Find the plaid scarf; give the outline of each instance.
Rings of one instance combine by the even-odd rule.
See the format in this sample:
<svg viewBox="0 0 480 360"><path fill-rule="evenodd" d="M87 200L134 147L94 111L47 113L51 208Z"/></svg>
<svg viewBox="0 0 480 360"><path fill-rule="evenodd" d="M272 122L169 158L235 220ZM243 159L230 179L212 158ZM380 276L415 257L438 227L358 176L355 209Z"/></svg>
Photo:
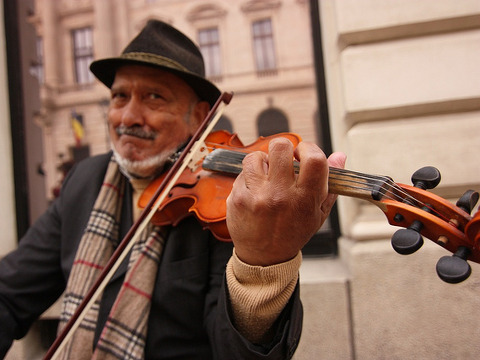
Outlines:
<svg viewBox="0 0 480 360"><path fill-rule="evenodd" d="M129 359L134 360L143 359L151 297L165 236L161 228L150 224L142 233L132 249L127 270L123 284L108 317L95 349L92 349L99 308L100 299L97 299L80 324L73 336L62 350L59 359L71 360L92 359ZM86 229L79 245L65 292L60 320L59 331L64 327L94 283L112 254L118 241L122 199L124 195L126 180L119 170L116 162L112 159L107 169L104 181L91 213Z"/></svg>

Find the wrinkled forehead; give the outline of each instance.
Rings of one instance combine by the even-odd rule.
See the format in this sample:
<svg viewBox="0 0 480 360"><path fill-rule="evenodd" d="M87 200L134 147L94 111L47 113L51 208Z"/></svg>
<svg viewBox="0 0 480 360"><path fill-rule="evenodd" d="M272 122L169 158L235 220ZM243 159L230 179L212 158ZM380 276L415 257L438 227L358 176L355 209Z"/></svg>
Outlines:
<svg viewBox="0 0 480 360"><path fill-rule="evenodd" d="M183 79L179 76L171 72L151 66L137 65L122 65L116 70L114 80L110 90L115 91L120 86L139 86L147 87L151 90L159 89L167 89L171 92L176 94L180 97L187 97L187 101L198 101L198 96L190 85Z"/></svg>

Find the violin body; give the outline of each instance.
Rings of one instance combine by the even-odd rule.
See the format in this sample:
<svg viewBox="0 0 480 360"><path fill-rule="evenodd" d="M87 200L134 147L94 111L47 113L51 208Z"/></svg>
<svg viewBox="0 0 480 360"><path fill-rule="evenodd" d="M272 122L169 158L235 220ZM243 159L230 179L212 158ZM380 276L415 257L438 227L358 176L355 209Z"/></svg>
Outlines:
<svg viewBox="0 0 480 360"><path fill-rule="evenodd" d="M152 222L157 225L176 225L185 217L194 215L203 227L210 230L219 241L231 241L226 224L226 200L232 189L235 179L234 175L204 170L201 161L183 171L175 185L152 218ZM272 139L280 137L289 139L296 146L302 140L298 135L289 133L282 133L266 137L261 137L251 144L245 147L236 134L232 134L226 131L221 130L210 133L206 138L205 143L209 152L219 149L233 149L237 152L245 154L256 151L268 152L268 144ZM161 175L147 187L139 200L138 204L142 209L146 206L163 179Z"/></svg>

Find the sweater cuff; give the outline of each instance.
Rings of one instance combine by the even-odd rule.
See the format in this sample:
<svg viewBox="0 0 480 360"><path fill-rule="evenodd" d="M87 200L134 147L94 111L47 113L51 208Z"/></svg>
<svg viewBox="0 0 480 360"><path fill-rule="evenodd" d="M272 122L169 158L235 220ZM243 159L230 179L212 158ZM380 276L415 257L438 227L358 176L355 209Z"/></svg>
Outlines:
<svg viewBox="0 0 480 360"><path fill-rule="evenodd" d="M303 258L300 251L295 258L286 262L270 266L252 266L241 261L234 252L227 265L226 276L235 326L247 339L254 343L263 343L269 340L270 331L273 324L288 302L297 285L299 269Z"/></svg>

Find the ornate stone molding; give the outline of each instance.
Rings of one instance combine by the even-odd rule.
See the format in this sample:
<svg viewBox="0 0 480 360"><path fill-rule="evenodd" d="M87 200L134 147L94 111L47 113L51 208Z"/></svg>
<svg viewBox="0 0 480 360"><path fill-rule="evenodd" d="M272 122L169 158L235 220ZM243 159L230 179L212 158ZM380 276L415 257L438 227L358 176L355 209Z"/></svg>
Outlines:
<svg viewBox="0 0 480 360"><path fill-rule="evenodd" d="M187 21L194 22L200 20L225 17L227 11L221 7L215 4L205 4L196 7L191 10L187 15Z"/></svg>
<svg viewBox="0 0 480 360"><path fill-rule="evenodd" d="M241 6L241 10L246 13L250 12L254 12L264 10L272 10L277 8L281 6L281 1L277 0L250 0Z"/></svg>

